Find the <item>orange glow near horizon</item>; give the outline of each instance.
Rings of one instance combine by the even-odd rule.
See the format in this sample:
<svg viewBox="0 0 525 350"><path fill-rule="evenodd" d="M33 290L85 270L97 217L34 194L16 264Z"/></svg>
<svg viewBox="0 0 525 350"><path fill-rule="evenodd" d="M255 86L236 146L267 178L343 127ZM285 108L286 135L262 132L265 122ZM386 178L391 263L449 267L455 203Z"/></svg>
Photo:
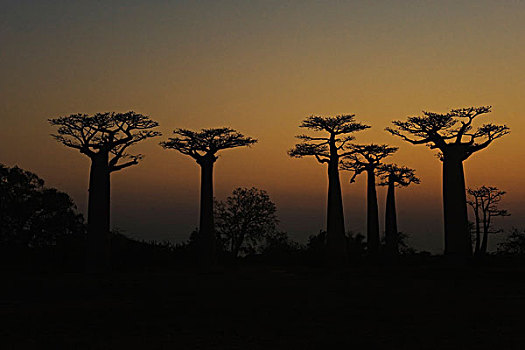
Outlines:
<svg viewBox="0 0 525 350"><path fill-rule="evenodd" d="M410 234L417 249L441 250L441 164L432 151L422 146L413 146L383 131L394 120L420 114L421 110L446 112L452 108L493 105L493 112L479 119L478 126L485 122L509 125L512 132L465 162L467 186L493 185L508 192L502 204L513 216L499 221L503 227L523 226L525 192L521 173L525 167L525 96L525 2L468 1L416 2L391 1L342 3L257 1L253 2L180 2L172 5L162 2L114 1L110 5L83 1L58 5L22 2L6 5L2 15L0 69L0 109L4 126L0 129L0 162L34 171L51 185L71 194L81 209L85 211L89 162L86 157L53 141L47 119L69 114L135 110L159 122L163 137L139 144L134 151L147 155L140 165L112 175L113 224L139 238L183 240L198 223L199 170L193 159L157 146L177 127L196 129L227 126L260 140L254 147L223 151L217 163L215 175L216 198L223 199L236 187L256 187L267 190L277 205L282 228L300 241L324 227L327 182L326 168L312 159L291 159L286 153L296 142L294 136L306 132L297 126L307 115L355 114L357 120L373 127L355 134L357 143L386 143L401 148L389 161L415 168L423 183L398 190L399 228ZM349 185L350 173L341 172L347 229L365 232L365 176ZM379 189L379 207L384 207L384 189Z"/></svg>

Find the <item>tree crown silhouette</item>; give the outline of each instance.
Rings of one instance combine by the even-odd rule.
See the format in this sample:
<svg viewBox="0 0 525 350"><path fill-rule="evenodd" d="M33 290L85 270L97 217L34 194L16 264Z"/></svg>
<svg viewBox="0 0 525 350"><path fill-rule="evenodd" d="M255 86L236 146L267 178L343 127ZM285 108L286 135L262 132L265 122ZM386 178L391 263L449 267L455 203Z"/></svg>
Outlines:
<svg viewBox="0 0 525 350"><path fill-rule="evenodd" d="M492 106L482 106L457 109L453 109L449 112L444 114L423 111L423 116L408 117L406 121L392 121L396 128L387 127L386 130L392 134L400 137L404 140L413 144L425 144L432 149L438 149L441 151L440 158L444 155L452 148L462 151L462 159L466 159L475 152L484 149L493 141L509 133L510 129L506 125L484 124L474 130L472 124L476 118L491 112ZM413 134L413 138L408 136Z"/></svg>
<svg viewBox="0 0 525 350"><path fill-rule="evenodd" d="M399 166L395 164L384 164L379 167L379 173L380 181L377 185L384 186L388 185L391 181L398 187L406 187L413 183L415 184L419 184L420 180L415 174L415 170L404 166Z"/></svg>
<svg viewBox="0 0 525 350"><path fill-rule="evenodd" d="M69 195L54 188L46 187L43 179L31 172L16 167L8 167L0 163L0 244L12 244L35 248L56 245L58 241L74 234L82 234L84 230L84 223L83 216L77 212L77 208Z"/></svg>
<svg viewBox="0 0 525 350"><path fill-rule="evenodd" d="M287 153L292 157L299 158L306 156L313 156L321 163L328 163L331 156L331 151L330 147L334 147L337 152L341 151L340 156L345 156L348 149L349 144L354 138L348 134L370 128L370 126L355 122L355 115L340 115L333 117L311 116L303 121L300 127L310 129L316 131L323 131L328 133L329 137L314 137L306 135L299 135L295 137L302 141Z"/></svg>
<svg viewBox="0 0 525 350"><path fill-rule="evenodd" d="M498 207L506 192L498 189L497 187L489 186L483 186L474 189L472 188L468 188L467 191L471 198L467 202L470 206L474 208L479 207L483 212L492 217L497 216L510 216L507 210L503 210Z"/></svg>
<svg viewBox="0 0 525 350"><path fill-rule="evenodd" d="M389 146L385 144L381 145L375 144L362 145L358 144L353 144L349 146L349 151L342 162L341 167L343 170L347 170L355 172L349 182L355 182L355 178L364 171L377 169L381 164L382 159L386 158L396 152L399 148Z"/></svg>
<svg viewBox="0 0 525 350"><path fill-rule="evenodd" d="M225 128L216 128L202 129L200 132L179 128L173 131L176 137L170 138L166 141L161 143L161 146L167 149L174 149L183 154L190 156L199 162L205 158L217 159L216 153L221 150L244 146L250 146L258 141L250 137L247 137L233 129L224 127Z"/></svg>
<svg viewBox="0 0 525 350"><path fill-rule="evenodd" d="M276 230L278 222L276 214L276 205L271 201L270 197L266 191L253 188L236 188L231 195L224 201L217 201L214 207L216 222L217 233L224 242L226 246L226 250L230 250L234 257L237 257L240 251L251 252L255 251L255 247L265 238Z"/></svg>
<svg viewBox="0 0 525 350"><path fill-rule="evenodd" d="M84 114L73 114L69 116L49 119L50 124L58 127L57 134L51 134L55 139L68 147L76 149L92 158L98 154L107 153L113 155L109 161L110 172L117 171L136 164L144 157L140 154L133 155L126 152L129 147L145 139L160 136L161 132L151 130L158 126L157 122L144 115L130 111L125 113L105 112L92 115ZM128 160L126 163L118 161Z"/></svg>

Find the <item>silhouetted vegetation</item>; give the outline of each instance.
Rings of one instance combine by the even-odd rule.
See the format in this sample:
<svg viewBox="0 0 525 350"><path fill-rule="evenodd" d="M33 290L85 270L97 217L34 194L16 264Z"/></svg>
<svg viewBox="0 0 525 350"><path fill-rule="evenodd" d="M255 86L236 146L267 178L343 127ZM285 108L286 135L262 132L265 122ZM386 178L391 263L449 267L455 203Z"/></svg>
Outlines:
<svg viewBox="0 0 525 350"><path fill-rule="evenodd" d="M81 247L81 254L85 239L85 229L82 215L78 213L75 205L71 198L65 193L53 188L46 187L44 181L35 174L17 167L10 167L0 164L0 269L17 271L24 270L38 270L46 269L50 266L62 266L73 261L67 257L75 256L77 246Z"/></svg>
<svg viewBox="0 0 525 350"><path fill-rule="evenodd" d="M472 207L475 218L475 247L474 251L475 255L483 255L487 253L488 241L489 233L497 233L502 231L500 230L494 230L492 218L500 216L509 216L510 214L505 210L499 209L499 204L506 192L502 191L495 187L489 186L483 186L475 189L468 188L467 192L469 196L467 203ZM483 231L483 235L481 237L481 230Z"/></svg>
<svg viewBox="0 0 525 350"><path fill-rule="evenodd" d="M381 181L378 185L387 186L387 193L385 215L385 253L390 256L398 256L400 248L407 248L398 231L395 192L395 187L407 187L412 183L419 184L420 180L415 175L415 170L405 167L400 167L395 164L387 164L380 167L380 177Z"/></svg>
<svg viewBox="0 0 525 350"><path fill-rule="evenodd" d="M378 256L380 247L379 223L378 208L375 177L382 164L382 160L396 152L398 148L385 145L375 145L377 144L362 145L352 144L351 151L344 159L341 165L342 169L351 171L355 174L351 177L350 183L355 182L355 178L363 172L367 172L367 237L368 253L372 256Z"/></svg>
<svg viewBox="0 0 525 350"><path fill-rule="evenodd" d="M109 233L110 173L137 164L142 156L127 154L129 147L143 140L161 135L154 129L159 125L144 115L130 112L117 113L78 114L48 120L59 129L53 137L65 146L77 149L91 159L87 236L84 232L82 216L78 214L72 201L66 194L43 186L43 181L34 174L15 168L2 167L1 234L3 246L15 244L25 248L50 247L60 252L62 262L75 260L70 266L81 266L78 256L87 255L86 270L93 272L139 268L141 258L144 266L157 266L155 253L169 266L173 264L211 266L218 260L222 263L241 257L243 261L319 264L327 262L332 266L361 263L364 256L379 256L381 244L375 177L380 177L380 185L388 186L385 220L384 252L387 256L416 255L416 251L406 245L406 236L398 231L394 188L420 182L411 169L381 162L396 151L397 147L373 144L351 144L354 132L365 130L370 126L356 122L354 114L331 117L310 116L299 126L326 134L318 136L298 135L301 142L288 152L291 157L313 156L319 163L328 165L327 230L311 237L305 246L292 241L286 233L278 230L276 208L266 192L255 188L238 188L224 201L213 202L213 168L220 150L253 145L257 141L228 128L206 129L199 131L175 129L175 136L161 143L162 147L176 150L195 159L201 168L201 200L199 228L183 243L137 241L117 232ZM466 213L466 196L458 191L464 188L463 161L475 152L485 148L494 140L508 134L509 128L504 125L485 124L473 131L473 119L490 112L491 107L473 107L453 110L446 114L426 112L420 117L409 117L406 122L394 121L395 128L386 128L389 132L413 144L426 144L440 150L439 156L443 163L445 230L445 250L447 254L470 255L464 250ZM360 173L367 172L367 235L345 233L339 169L353 171L352 183ZM496 206L505 192L491 186L469 191L476 220L475 252L487 254L488 233L494 232L492 217L509 215ZM75 237L62 240L58 237ZM110 251L117 255L110 258Z"/></svg>
<svg viewBox="0 0 525 350"><path fill-rule="evenodd" d="M135 155L127 153L130 147L146 139L159 136L159 132L151 130L157 127L158 123L141 114L130 111L126 113L98 113L93 115L77 114L53 119L49 119L50 124L58 127L57 134L52 135L57 141L68 147L76 149L90 158L91 162L89 185L86 267L88 272L103 272L109 268L110 260L109 236L110 222L110 174L136 164L143 156L139 154Z"/></svg>
<svg viewBox="0 0 525 350"><path fill-rule="evenodd" d="M215 206L216 229L218 237L218 240L223 246L224 251L228 251L234 259L238 257L240 252L245 255L256 252L258 247L262 241L266 240L271 243L276 244L279 238L284 238L275 234L278 222L276 214L276 206L271 200L266 191L253 188L237 188L233 192L225 201L216 201Z"/></svg>
<svg viewBox="0 0 525 350"><path fill-rule="evenodd" d="M340 266L366 263L365 256L380 257L382 241L386 256L416 256L424 260L428 254L418 252L406 244L407 236L398 231L394 188L420 182L412 169L391 164L383 164L383 159L397 151L397 147L374 144L351 144L354 132L365 130L370 126L355 122L355 115L341 115L333 117L310 116L299 126L325 134L320 136L299 135L300 142L287 153L292 157L313 156L319 163L328 165L327 230L310 237L306 246L292 241L285 232L277 230L276 207L266 192L255 188L237 188L227 199L213 203L213 169L220 150L253 145L258 141L229 128L203 129L199 131L175 129L175 136L160 144L163 148L176 150L193 158L201 168L201 198L199 228L191 234L187 242L179 243L138 241L116 231L110 232L109 223L110 173L137 164L142 156L127 153L128 148L141 141L161 134L154 130L159 124L140 113L118 113L77 114L48 120L59 129L53 137L65 146L76 149L91 159L87 230L85 234L83 220L68 195L55 189L45 188L43 181L34 174L15 168L1 167L2 191L0 236L2 247L15 246L25 249L49 248L53 251L55 267L68 265L73 270L83 266L80 256L86 255L86 270L92 272L115 270L153 269L196 265L209 267L218 261L227 265L232 258L247 262L318 265ZM420 117L409 117L405 122L393 121L395 128L386 128L389 132L413 144L426 144L432 149L440 149L439 157L443 162L443 187L445 226L445 254L469 256L472 250L465 250L465 242L469 242L463 169L462 162L474 153L487 147L495 140L509 133L509 128L504 125L485 124L473 130L474 119L491 111L491 106L455 109L445 114L426 112ZM367 172L367 235L345 233L341 188L339 173L341 169L354 172L350 182L363 172ZM468 191L475 218L475 254L487 254L488 235L494 231L492 218L509 214L497 206L505 192L486 186ZM379 185L388 186L385 216L385 236L380 238L376 184L379 175ZM515 231L499 249L510 254L519 251L519 236Z"/></svg>
<svg viewBox="0 0 525 350"><path fill-rule="evenodd" d="M518 256L522 258L525 257L525 229L513 228L506 238L504 242L498 244L497 250L498 254L507 255L513 255Z"/></svg>
<svg viewBox="0 0 525 350"><path fill-rule="evenodd" d="M87 247L85 228L82 216L76 212L76 207L67 194L44 186L44 181L34 174L15 167L10 168L1 165L1 228L2 238L1 245L3 268L31 271L84 271L84 258ZM265 191L254 188L238 188L224 201L217 202L215 214L217 225L217 251L219 262L228 267L232 256L237 257L242 264L323 266L326 259L326 232L322 231L317 235L310 237L308 244L303 245L291 240L287 234L277 229L277 208ZM108 233L109 267L113 271L166 271L195 267L199 261L201 236L198 230L193 231L186 242L174 244L170 242L141 241L128 237L118 229ZM362 263L368 249L364 235L348 232L345 237L346 260L353 265Z"/></svg>
<svg viewBox="0 0 525 350"><path fill-rule="evenodd" d="M33 248L54 246L61 240L71 235L82 235L84 228L82 215L78 213L75 205L70 197L65 193L53 188L44 187L44 181L35 174L16 167L10 167L0 164L0 244L4 246L15 246L27 248Z"/></svg>
<svg viewBox="0 0 525 350"><path fill-rule="evenodd" d="M297 264L301 262L302 256L304 249L303 245L291 240L286 232L278 231L269 232L265 237L264 244L260 250L260 254L263 258L263 260L269 264L283 265L292 263Z"/></svg>
<svg viewBox="0 0 525 350"><path fill-rule="evenodd" d="M342 347L340 340L329 345L325 339L334 339L334 330L341 333L340 339L351 339L347 329L380 330L387 341L364 341L363 346L380 345L409 348L399 335L410 329L410 340L420 332L433 335L446 317L454 331L472 326L472 320L456 321L467 313L491 325L489 335L493 330L487 307L515 311L516 301L501 305L506 296L513 296L523 285L519 278L525 265L525 231L514 228L498 246L497 255L487 249L489 234L502 231L494 228L493 217L510 215L498 206L505 192L491 186L467 190L474 213L475 251L479 259L461 259L464 265L449 264L449 259L410 247L407 233L398 232L395 189L419 182L413 169L383 163L398 147L351 144L353 133L370 127L356 122L353 115L305 118L301 127L324 133L320 136L299 135L301 142L288 152L291 157L311 156L328 167L327 230L310 236L306 244L297 243L278 227L277 207L265 190L238 187L226 199L213 202L213 169L220 150L252 145L257 141L228 128L174 131L175 136L160 145L194 158L201 168L200 224L184 242L138 240L109 227L110 173L137 164L141 156L128 154L126 149L138 142L161 134L153 130L158 124L142 115L132 112L72 116L49 120L59 130L54 139L90 157L91 163L87 227L69 195L44 185L44 181L29 171L0 165L0 269L7 279L2 300L2 339L18 346L26 341L57 346L57 339L63 339L66 348L90 347L103 334L100 344L112 344L108 340L123 334L129 347L136 347L140 338L142 347L163 347L167 344L199 348L216 347L221 336L226 347L266 348L267 329L276 328L277 347L294 348L299 344L282 336L294 328L304 347ZM397 128L388 131L412 143L440 149L443 169L446 254L464 257L472 253L465 250L466 198L462 162L473 153L488 146L492 141L508 133L508 127L486 124L472 132L473 119L490 111L490 106L450 111L447 115L424 112L424 117L410 117L407 122L394 121ZM367 235L345 231L339 170L353 170L352 183L360 173L367 172ZM380 237L376 184L387 187L384 236ZM250 320L262 320L265 324L250 329ZM427 341L416 341L415 349L427 346ZM477 338L470 338L461 347L472 346ZM417 328L426 314L428 326ZM8 316L22 315L22 323ZM500 336L491 344L503 344ZM76 274L86 271L106 274ZM415 326L413 315L419 315ZM456 311L460 301L462 312Z"/></svg>
<svg viewBox="0 0 525 350"><path fill-rule="evenodd" d="M213 203L213 170L214 164L218 158L217 153L222 150L239 147L250 146L258 141L245 136L230 128L217 128L215 129L203 129L199 132L183 129L178 129L174 130L175 138L169 138L167 142L162 142L161 146L167 149L174 149L185 155L192 157L201 168L201 191L199 232L200 236L198 240L200 248L200 263L204 266L210 266L216 263L216 235L214 222Z"/></svg>
<svg viewBox="0 0 525 350"><path fill-rule="evenodd" d="M491 112L491 106L484 106L480 107L472 107L452 110L448 113L442 114L424 111L422 116L408 117L407 121L393 121L395 128L387 128L386 130L412 144L426 144L432 149L439 149L439 156L443 164L443 194L444 210L445 254L462 258L471 256L472 252L471 238L468 226L466 191L463 166L463 162L474 153L486 148L495 140L509 133L509 128L505 125L485 124L473 130L473 122L477 118Z"/></svg>
<svg viewBox="0 0 525 350"><path fill-rule="evenodd" d="M325 136L314 136L302 135L296 136L301 142L288 152L291 157L298 157L313 156L320 164L328 164L328 193L327 216L327 237L326 241L329 263L335 266L343 264L346 260L347 255L345 241L344 217L339 172L341 161L345 156L351 153L349 142L355 139L349 134L369 128L370 126L355 122L355 115L342 115L333 117L312 116L305 119L299 127L329 134Z"/></svg>

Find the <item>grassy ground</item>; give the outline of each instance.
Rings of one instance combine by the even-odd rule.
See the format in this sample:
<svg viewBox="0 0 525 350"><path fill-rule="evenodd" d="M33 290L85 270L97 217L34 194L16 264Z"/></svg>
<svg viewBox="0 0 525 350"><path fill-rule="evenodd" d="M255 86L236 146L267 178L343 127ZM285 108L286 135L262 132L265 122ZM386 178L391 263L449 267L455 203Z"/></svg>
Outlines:
<svg viewBox="0 0 525 350"><path fill-rule="evenodd" d="M75 274L4 275L0 298L0 334L3 348L78 348L97 349L114 348L243 349L303 349L336 348L347 346L411 349L478 348L525 348L525 271L516 269L475 269L455 270L431 268L359 269L331 272L322 269L243 267L206 273L187 271L164 273L126 273L95 277Z"/></svg>

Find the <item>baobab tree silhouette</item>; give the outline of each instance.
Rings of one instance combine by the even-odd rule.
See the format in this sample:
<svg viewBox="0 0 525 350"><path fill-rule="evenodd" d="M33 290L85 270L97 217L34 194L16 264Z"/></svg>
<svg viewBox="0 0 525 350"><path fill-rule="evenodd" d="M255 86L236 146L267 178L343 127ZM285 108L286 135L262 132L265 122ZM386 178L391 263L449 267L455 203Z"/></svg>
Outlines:
<svg viewBox="0 0 525 350"><path fill-rule="evenodd" d="M387 186L387 192L385 216L385 253L389 256L397 256L399 253L399 236L397 224L397 218L395 192L395 187L408 187L411 183L420 184L420 179L415 176L415 171L407 167L401 167L394 164L386 164L381 166L379 170L380 174L380 180L379 185L383 186Z"/></svg>
<svg viewBox="0 0 525 350"><path fill-rule="evenodd" d="M306 156L312 156L316 158L319 163L328 164L328 192L327 215L327 251L328 263L334 265L340 265L346 260L347 254L346 249L343 207L340 181L339 174L339 167L341 162L341 158L349 154L349 142L355 139L349 134L369 128L370 126L355 122L355 115L340 115L333 117L311 116L303 121L300 127L310 129L316 131L328 133L326 137L313 137L305 135L295 136L302 141L287 153L292 157L299 158Z"/></svg>
<svg viewBox="0 0 525 350"><path fill-rule="evenodd" d="M200 264L204 267L210 267L215 263L216 257L216 235L214 226L213 199L213 166L218 157L216 153L222 150L227 149L245 146L249 146L257 142L257 140L243 135L235 130L228 128L219 128L203 129L198 132L180 128L173 131L176 136L160 144L166 149L174 149L185 155L192 157L201 168L201 182L200 215L198 247Z"/></svg>
<svg viewBox="0 0 525 350"><path fill-rule="evenodd" d="M91 164L89 182L88 217L86 264L86 271L93 273L103 272L109 268L109 239L110 217L110 173L138 164L143 155L133 155L126 153L131 146L148 138L160 136L160 132L152 130L159 124L144 115L131 111L124 113L106 112L92 115L82 114L73 114L69 116L49 119L50 124L58 127L57 134L52 135L57 141L68 147L76 149L90 158Z"/></svg>
<svg viewBox="0 0 525 350"><path fill-rule="evenodd" d="M501 232L501 230L491 230L493 225L492 218L500 216L510 216L507 210L500 209L499 204L506 192L500 190L496 187L488 186L483 186L473 189L469 188L467 192L470 197L467 202L472 208L475 216L475 231L476 237L474 255L484 255L487 253L488 243L488 234ZM483 236L481 239L481 225L483 229Z"/></svg>
<svg viewBox="0 0 525 350"><path fill-rule="evenodd" d="M380 245L378 207L377 201L376 184L375 178L377 171L381 164L382 160L396 152L398 148L385 145L370 144L364 145L353 144L350 148L350 153L344 159L341 165L341 169L346 170L353 171L354 173L350 181L351 183L355 182L355 178L363 172L367 172L367 243L368 255L375 256L379 253Z"/></svg>
<svg viewBox="0 0 525 350"><path fill-rule="evenodd" d="M467 208L463 162L474 153L487 147L495 140L509 133L509 128L505 125L485 124L474 130L472 124L475 118L491 112L491 106L482 106L458 109L454 109L445 114L441 114L423 111L423 116L408 117L407 121L393 121L395 128L385 128L392 134L400 137L404 140L413 144L426 144L432 149L440 149L439 156L443 163L443 198L444 210L445 254L449 256L455 256L461 259L472 255L471 239L468 226ZM411 138L407 135L414 135L415 138Z"/></svg>

